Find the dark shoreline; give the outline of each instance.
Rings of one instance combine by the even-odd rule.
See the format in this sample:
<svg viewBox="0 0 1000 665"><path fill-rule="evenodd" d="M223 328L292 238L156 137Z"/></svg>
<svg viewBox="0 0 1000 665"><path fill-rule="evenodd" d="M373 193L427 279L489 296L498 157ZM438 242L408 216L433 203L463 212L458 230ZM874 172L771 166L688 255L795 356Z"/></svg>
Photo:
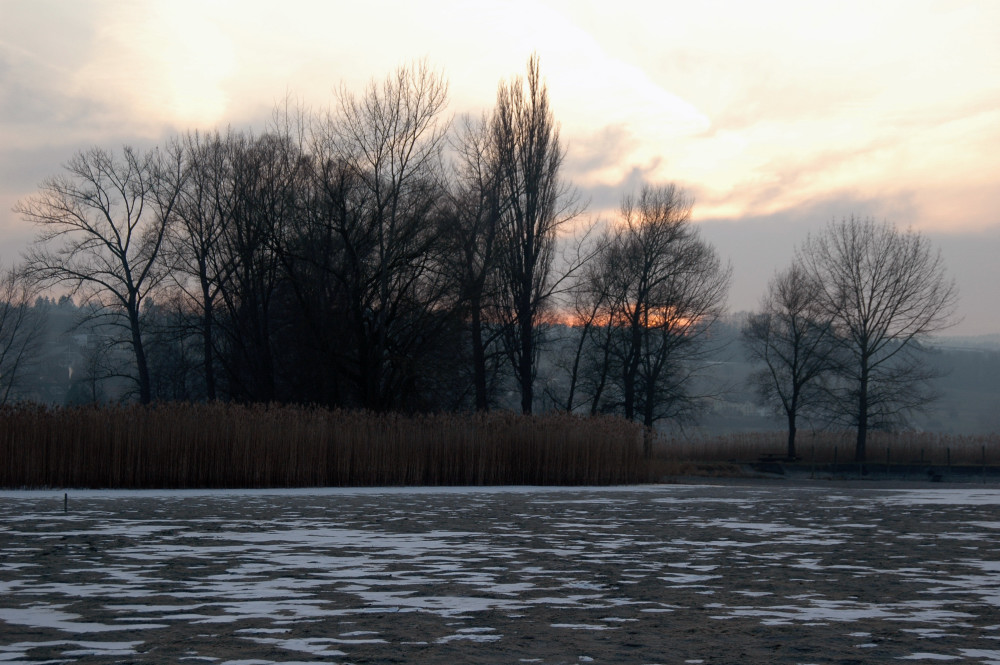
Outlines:
<svg viewBox="0 0 1000 665"><path fill-rule="evenodd" d="M934 488L943 489L1000 488L1000 467L926 465L893 465L887 470L884 464L824 464L792 463L769 461L754 463L741 463L733 465L734 473L723 475L689 475L667 476L660 481L667 484L784 485L791 487L827 486L881 489L903 489Z"/></svg>

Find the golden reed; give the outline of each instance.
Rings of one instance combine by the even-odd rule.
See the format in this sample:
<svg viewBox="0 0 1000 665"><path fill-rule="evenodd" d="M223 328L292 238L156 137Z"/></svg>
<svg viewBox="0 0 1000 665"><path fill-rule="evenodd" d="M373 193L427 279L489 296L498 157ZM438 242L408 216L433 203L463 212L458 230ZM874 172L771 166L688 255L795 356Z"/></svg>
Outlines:
<svg viewBox="0 0 1000 665"><path fill-rule="evenodd" d="M781 456L785 453L785 433L781 431L683 439L659 436L651 460L642 457L642 432L639 426L614 416L588 418L559 413L523 417L512 413L405 415L291 406L171 403L145 407L139 405L63 408L23 405L0 408L0 488L251 488L274 487L441 485L599 485L649 482L676 475L741 475L741 465L766 455ZM953 436L929 433L874 433L868 439L868 463L873 464L1000 465L1000 435ZM796 446L802 463L850 462L854 455L852 432L801 432Z"/></svg>
<svg viewBox="0 0 1000 665"><path fill-rule="evenodd" d="M641 428L617 417L582 418L561 413L527 417L508 413L427 415L400 415L289 406L175 403L144 407L136 405L69 408L19 406L0 409L0 487L191 488L429 485L540 485L623 484L650 481L641 451Z"/></svg>

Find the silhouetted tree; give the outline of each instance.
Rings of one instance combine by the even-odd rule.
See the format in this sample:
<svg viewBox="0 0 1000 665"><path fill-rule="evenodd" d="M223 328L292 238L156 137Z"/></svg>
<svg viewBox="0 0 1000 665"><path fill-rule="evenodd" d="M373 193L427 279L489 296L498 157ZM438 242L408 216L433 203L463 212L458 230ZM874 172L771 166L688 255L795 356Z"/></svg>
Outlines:
<svg viewBox="0 0 1000 665"><path fill-rule="evenodd" d="M298 381L298 399L330 405L361 405L356 389L358 384L355 336L364 308L361 292L366 286L364 272L368 240L362 229L368 195L359 177L327 137L312 136L306 177L303 183L300 215L282 247L281 257L298 324L293 361Z"/></svg>
<svg viewBox="0 0 1000 665"><path fill-rule="evenodd" d="M589 403L588 410L591 415L599 414L604 389L607 383L610 366L611 336L607 320L609 294L602 281L609 276L601 267L600 257L607 251L608 233L591 240L590 233L596 226L589 228L577 248L580 260L569 277L570 286L561 293L563 321L566 325L553 327L562 334L554 336L560 349L550 354L550 375L544 389L545 395L555 407L573 413Z"/></svg>
<svg viewBox="0 0 1000 665"><path fill-rule="evenodd" d="M501 219L499 241L499 263L498 315L504 327L504 343L520 392L522 413L532 413L539 337L539 317L550 304L552 293L552 267L557 233L561 226L578 214L572 192L558 177L564 156L546 87L541 79L537 54L528 61L526 78L516 77L500 84L492 120L493 142L498 166Z"/></svg>
<svg viewBox="0 0 1000 665"><path fill-rule="evenodd" d="M839 366L840 388L834 392L836 414L856 428L856 461L865 462L867 433L870 429L894 426L906 412L925 404L934 396L926 389L933 372L921 358L922 339L951 325L958 296L953 282L947 278L940 253L932 251L928 239L913 230L900 231L888 223L853 217L829 224L823 233L809 238L799 251L799 259L808 277L819 285L818 304L821 315L832 322L842 360Z"/></svg>
<svg viewBox="0 0 1000 665"><path fill-rule="evenodd" d="M44 310L40 307L31 307L37 295L36 289L21 269L11 268L0 273L0 405L5 404L16 397L26 374L38 358L45 321Z"/></svg>
<svg viewBox="0 0 1000 665"><path fill-rule="evenodd" d="M798 263L794 264L771 280L758 312L749 314L741 330L742 343L751 362L763 366L750 377L761 403L771 406L779 405L788 424L787 455L790 460L796 456L795 446L798 416L820 407L826 395L820 381L835 369L835 343L829 313L820 309L820 285L808 275Z"/></svg>
<svg viewBox="0 0 1000 665"><path fill-rule="evenodd" d="M81 152L68 162L63 175L46 180L37 194L19 203L14 210L39 227L38 236L26 255L30 275L47 284L67 286L93 303L100 303L102 312L111 316L111 322L125 331L135 359L136 377L140 401L147 404L151 398L149 370L143 342L142 302L159 284L165 273L160 256L167 227L171 220L182 181L180 160L173 154L165 155L156 150L142 153L126 146L118 156L97 147Z"/></svg>
<svg viewBox="0 0 1000 665"><path fill-rule="evenodd" d="M353 404L379 410L420 406L426 396L420 386L435 370L426 363L448 331L456 297L445 269L442 231L446 199L441 158L448 123L442 117L448 88L442 76L423 63L399 69L380 83L373 81L360 97L341 89L337 111L314 121L311 132L308 183L301 218L285 244L284 264L300 308L318 345L336 351L336 356L326 356L328 377L340 376L351 386Z"/></svg>
<svg viewBox="0 0 1000 665"><path fill-rule="evenodd" d="M500 266L500 227L503 209L500 193L500 173L492 125L487 116L477 122L466 119L453 145L457 157L451 186L445 238L449 246L448 271L455 276L461 314L466 319L471 347L472 381L476 411L486 411L490 405L490 397L496 382L497 354L492 352L502 330L496 323L497 290L499 285L498 270Z"/></svg>
<svg viewBox="0 0 1000 665"><path fill-rule="evenodd" d="M731 270L722 264L713 248L702 240L690 220L691 201L678 187L670 185L663 187L644 187L637 197L627 196L623 201L619 223L609 230L598 258L597 272L589 278L600 308L596 318L607 328L604 354L609 362L608 380L615 385L614 405L629 419L640 419L649 434L657 421L664 418L683 419L692 416L700 401L691 391L693 380L702 366L709 331L723 311ZM647 455L652 440L647 436Z"/></svg>
<svg viewBox="0 0 1000 665"><path fill-rule="evenodd" d="M190 133L170 148L182 152L184 185L175 208L177 223L168 229L166 252L173 282L181 295L180 301L188 303L197 320L196 331L200 338L201 364L204 380L205 399L214 400L218 397L216 373L216 322L220 293L228 284L234 264L221 248L235 213L233 178L233 148L242 140L231 132L225 136L215 133L205 135Z"/></svg>
<svg viewBox="0 0 1000 665"><path fill-rule="evenodd" d="M228 272L217 294L226 314L218 326L224 336L223 351L219 357L228 377L230 393L239 400L271 401L280 398L278 374L280 363L276 356L282 347L277 342L281 330L289 322L279 315L282 306L280 292L284 275L280 254L287 235L295 223L299 210L299 182L303 167L300 149L293 136L275 131L257 135L238 135L230 139L232 203L231 217L219 241L221 256L219 262Z"/></svg>

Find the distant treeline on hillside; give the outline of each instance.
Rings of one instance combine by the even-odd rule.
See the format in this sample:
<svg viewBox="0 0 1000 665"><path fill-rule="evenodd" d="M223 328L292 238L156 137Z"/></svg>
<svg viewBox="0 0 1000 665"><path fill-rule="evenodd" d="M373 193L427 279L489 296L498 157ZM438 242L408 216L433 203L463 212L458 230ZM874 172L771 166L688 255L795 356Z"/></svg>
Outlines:
<svg viewBox="0 0 1000 665"><path fill-rule="evenodd" d="M90 309L75 305L71 298L38 297L29 310L46 323L35 335L35 356L14 385L3 384L8 403L27 401L53 406L121 403L135 400L130 354L115 344L115 336L98 320L89 320ZM942 394L934 406L913 420L915 427L928 431L971 434L1000 431L1000 414L995 407L1000 400L1000 345L958 338L942 340L943 345L928 358L943 373L936 383ZM708 367L699 384L699 390L707 395L699 423L684 430L700 436L780 429L782 422L769 410L757 404L747 379L753 370L738 340L742 313L721 318L715 328L715 345L705 359ZM155 399L160 402L204 399L203 387L199 389L197 355L177 352L184 347L172 335L153 335L149 353ZM537 408L543 412L561 408L557 397L568 389L566 366L579 342L580 329L563 324L552 324L540 331L546 353L539 368L538 381L544 388ZM495 407L502 410L517 410L517 394L508 378L505 390L497 389ZM149 309L149 326L153 331L164 325L157 322L159 307Z"/></svg>

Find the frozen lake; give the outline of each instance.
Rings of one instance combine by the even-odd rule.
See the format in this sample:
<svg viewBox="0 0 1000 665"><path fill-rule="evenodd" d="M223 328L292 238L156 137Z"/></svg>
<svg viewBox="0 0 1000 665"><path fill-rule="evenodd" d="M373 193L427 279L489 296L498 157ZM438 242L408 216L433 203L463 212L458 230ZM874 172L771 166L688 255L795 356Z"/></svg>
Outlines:
<svg viewBox="0 0 1000 665"><path fill-rule="evenodd" d="M261 664L280 663L805 663L936 662L1000 663L1000 491L988 489L855 489L834 485L673 486L619 488L467 488L137 492L71 491L65 514L62 492L0 492L0 663L124 662Z"/></svg>

